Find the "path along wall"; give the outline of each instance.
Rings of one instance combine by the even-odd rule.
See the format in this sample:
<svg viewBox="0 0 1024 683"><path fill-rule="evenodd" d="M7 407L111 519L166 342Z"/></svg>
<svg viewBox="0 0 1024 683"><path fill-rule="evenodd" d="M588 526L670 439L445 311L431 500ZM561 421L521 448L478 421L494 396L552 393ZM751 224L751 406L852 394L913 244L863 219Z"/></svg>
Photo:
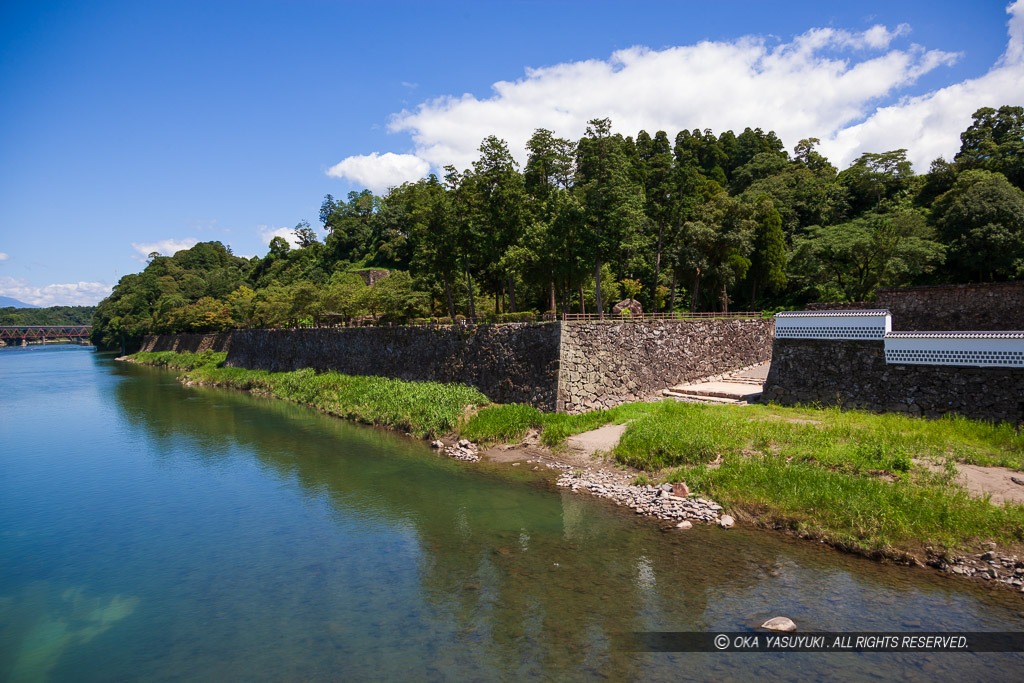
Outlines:
<svg viewBox="0 0 1024 683"><path fill-rule="evenodd" d="M458 382L474 386L496 403L527 403L543 410L577 413L657 396L662 390L680 382L715 375L770 359L773 323L772 319L728 320L528 323L472 326L327 328L290 330L240 330L224 335L175 335L146 337L142 350L227 350L229 366L276 371L288 371L308 367L356 375L376 375L416 381Z"/></svg>
<svg viewBox="0 0 1024 683"><path fill-rule="evenodd" d="M677 321L563 322L561 336L561 369L558 387L558 412L578 413L633 401L655 398L662 390L679 383L716 375L771 360L774 320L767 319L714 319Z"/></svg>

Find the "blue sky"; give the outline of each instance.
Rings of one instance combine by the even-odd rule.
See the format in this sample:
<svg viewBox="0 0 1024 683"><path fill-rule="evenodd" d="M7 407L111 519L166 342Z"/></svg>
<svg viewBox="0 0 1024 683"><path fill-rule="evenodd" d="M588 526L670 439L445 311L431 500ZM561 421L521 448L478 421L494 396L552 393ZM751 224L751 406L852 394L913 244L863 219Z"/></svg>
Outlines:
<svg viewBox="0 0 1024 683"><path fill-rule="evenodd" d="M700 127L741 130L747 125L777 130L789 149L802 137L820 137L824 153L842 167L862 152L908 147L919 172L936 156L956 153L959 135L977 107L1024 103L1024 0L1007 13L1007 2L617 2L260 2L56 2L0 2L0 294L42 305L96 303L122 275L141 270L148 251L170 252L198 241L220 240L242 255L264 254L270 237L306 219L315 225L322 197L368 186L377 191L449 162L465 168L485 134L504 136L519 156L530 131L541 125L576 139L589 118L610 116L621 133Z"/></svg>

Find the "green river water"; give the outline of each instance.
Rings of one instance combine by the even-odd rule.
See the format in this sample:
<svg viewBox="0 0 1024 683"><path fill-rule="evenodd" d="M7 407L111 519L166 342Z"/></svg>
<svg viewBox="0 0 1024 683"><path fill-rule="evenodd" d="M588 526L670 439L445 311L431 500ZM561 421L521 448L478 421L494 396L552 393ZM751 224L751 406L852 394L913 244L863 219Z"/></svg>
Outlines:
<svg viewBox="0 0 1024 683"><path fill-rule="evenodd" d="M423 442L338 420L295 405L222 390L183 387L166 371L122 364L78 346L0 349L0 681L225 680L499 680L540 679L749 680L753 676L786 680L910 679L1017 680L1024 676L1024 656L1011 654L818 654L629 653L612 647L611 634L624 631L754 631L768 616L789 615L803 631L1024 631L1024 599L1018 594L988 590L921 570L889 567L768 532L706 528L670 533L605 501L560 490L538 473L455 462L439 456Z"/></svg>

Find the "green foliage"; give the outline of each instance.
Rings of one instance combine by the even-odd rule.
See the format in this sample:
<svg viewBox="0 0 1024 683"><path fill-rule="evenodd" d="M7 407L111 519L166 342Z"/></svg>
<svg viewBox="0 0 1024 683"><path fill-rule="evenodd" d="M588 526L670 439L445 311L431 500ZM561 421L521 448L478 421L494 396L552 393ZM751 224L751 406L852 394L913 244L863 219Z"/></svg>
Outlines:
<svg viewBox="0 0 1024 683"><path fill-rule="evenodd" d="M89 325L97 307L91 306L55 306L44 308L30 308L4 307L0 308L0 325L7 326L36 325Z"/></svg>
<svg viewBox="0 0 1024 683"><path fill-rule="evenodd" d="M962 146L955 158L956 163L963 169L983 169L1003 174L1017 188L1024 189L1024 106L1002 106L998 110L985 106L974 113L972 125L961 135Z"/></svg>
<svg viewBox="0 0 1024 683"><path fill-rule="evenodd" d="M961 173L950 190L938 198L934 205L932 216L940 236L950 245L950 261L962 279L1003 280L1024 276L1024 191L1010 184L1002 174L981 170L972 170Z"/></svg>
<svg viewBox="0 0 1024 683"><path fill-rule="evenodd" d="M311 406L330 414L368 424L389 427L423 437L435 437L456 430L467 406L485 406L489 401L476 389L462 385L427 382L413 382L377 377L348 376L335 373L317 373L310 369L279 373L222 366L225 354L153 354L139 353L131 357L138 362L188 370L187 381L197 384L226 387L258 392Z"/></svg>
<svg viewBox="0 0 1024 683"><path fill-rule="evenodd" d="M576 143L539 128L527 142L528 157L522 173L503 139L486 136L471 169L444 168L444 174L393 187L379 197L367 190L350 192L344 201L325 196L318 216L327 235L322 243L305 219L296 224L294 246L276 236L263 257L237 258L218 242L201 243L171 256L153 254L144 272L125 276L95 311L93 342L105 347L133 347L148 333L350 322L400 323L415 318L463 316L501 320L525 311L605 313L615 297L617 283L633 282L625 295L639 300L646 311L681 311L725 311L741 294L751 308L795 307L813 299L871 299L877 286L1024 278L1024 108L979 108L954 164L937 159L925 176L915 176L903 149L863 154L840 174L817 150L817 138L800 139L791 158L774 132L748 127L738 134L708 130L639 132L634 139L613 131L609 118L591 119L585 135ZM344 274L371 268L389 269L392 276L369 287Z"/></svg>
<svg viewBox="0 0 1024 683"><path fill-rule="evenodd" d="M878 286L896 286L906 284L922 273L930 273L943 261L944 247L934 239L933 231L926 225L923 217L916 213L901 214L869 214L844 224L809 228L807 237L796 240L793 259L798 263L798 273L806 282L841 292L844 300L867 300Z"/></svg>

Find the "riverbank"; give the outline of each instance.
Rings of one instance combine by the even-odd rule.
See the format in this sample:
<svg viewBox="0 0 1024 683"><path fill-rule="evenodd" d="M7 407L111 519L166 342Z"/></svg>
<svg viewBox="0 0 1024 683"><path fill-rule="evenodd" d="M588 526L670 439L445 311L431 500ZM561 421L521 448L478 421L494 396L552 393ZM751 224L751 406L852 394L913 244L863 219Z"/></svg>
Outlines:
<svg viewBox="0 0 1024 683"><path fill-rule="evenodd" d="M676 403L630 404L580 415L546 414L521 405L493 406L477 391L464 387L302 371L275 373L222 367L223 354L166 354L137 354L127 360L185 370L182 382L254 391L310 405L328 413L429 438L457 436L487 446L515 465L514 451L501 445L518 444L524 464L544 460L576 475L575 489L601 493L597 486L611 483L582 476L591 470L602 477L615 476L617 486L629 483L661 499L661 485L685 482L696 497L714 500L744 524L776 529L870 557L933 565L946 571L1024 586L1024 566L1015 556L1024 553L1024 505L998 505L971 496L957 482L957 465L1003 466L1020 471L1024 465L1024 438L1007 425L994 425L957 418L932 421L831 409L714 406ZM570 458L565 439L606 425L629 423L603 463ZM647 511L650 495L635 505Z"/></svg>

